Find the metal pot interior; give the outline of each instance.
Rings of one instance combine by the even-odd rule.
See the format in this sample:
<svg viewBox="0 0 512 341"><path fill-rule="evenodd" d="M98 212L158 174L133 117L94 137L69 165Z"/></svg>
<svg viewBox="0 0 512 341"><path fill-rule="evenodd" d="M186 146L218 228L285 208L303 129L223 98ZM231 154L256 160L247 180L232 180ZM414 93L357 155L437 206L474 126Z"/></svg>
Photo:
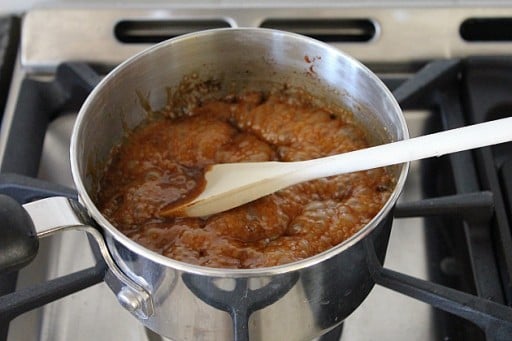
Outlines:
<svg viewBox="0 0 512 341"><path fill-rule="evenodd" d="M250 89L267 90L284 84L303 89L327 104L342 106L352 111L359 122L366 127L371 139L376 143L407 138L408 132L400 109L391 94L374 74L358 62L326 44L298 35L280 31L261 29L221 29L196 33L176 38L157 45L133 57L112 71L94 90L82 107L72 136L71 157L73 176L83 202L95 220L129 248L135 244L113 227L94 206L93 200L101 173L107 163L112 148L121 142L127 131L134 128L148 117L148 108L161 109L167 102L167 89L172 88L176 89L185 78L203 81L211 80L221 85L211 95L224 95L240 89ZM391 168L397 179L397 193L402 189L407 166ZM391 207L398 195L394 193L387 205Z"/></svg>

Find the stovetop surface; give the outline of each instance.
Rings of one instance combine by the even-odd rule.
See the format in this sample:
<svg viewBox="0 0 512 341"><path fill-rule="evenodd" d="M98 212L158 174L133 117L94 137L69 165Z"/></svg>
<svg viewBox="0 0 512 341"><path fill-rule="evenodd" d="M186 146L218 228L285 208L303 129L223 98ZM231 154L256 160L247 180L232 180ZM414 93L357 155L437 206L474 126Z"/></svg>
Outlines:
<svg viewBox="0 0 512 341"><path fill-rule="evenodd" d="M474 17L512 16L512 9L470 7L475 2L445 1L429 1L430 9L426 11L382 8L381 3L369 2L378 7L370 12L361 7L329 10L329 1L323 10L301 8L296 1L293 11L284 7L274 11L263 8L244 11L233 7L230 1L218 1L221 7L214 9L202 7L196 10L184 6L169 7L161 11L136 7L124 11L68 8L36 10L25 15L23 39L0 134L0 161L2 160L7 136L12 120L18 92L24 79L51 81L56 67L62 62L79 58L76 47L82 45L91 50L83 41L92 42L101 53L82 57L106 70L149 45L145 43L123 44L111 36L94 39L91 23L98 29L110 27L110 35L118 17L137 21L141 18L195 18L199 17L230 18L227 23L250 26L263 22L267 16L288 18L307 17L317 18L348 17L371 17L376 24L377 38L364 43L350 42L333 42L332 44L363 60L384 78L408 78L430 60L477 54L512 54L509 42L467 42L461 39L458 30L462 21ZM12 321L8 340L159 340L160 337L149 332L120 306L106 285L102 283L23 315ZM366 300L344 323L342 340L395 340L400 339L431 340L440 336L436 331L434 309L428 305L377 285ZM73 232L53 236L42 241L39 254L33 263L21 271L18 283L19 288L91 266L94 262L87 239L83 234ZM432 280L429 270L432 260L428 257L425 218L395 219L386 257L385 267L423 279ZM60 115L49 124L44 140L44 146L38 173L40 178L73 188L68 155L70 135L78 106ZM405 110L405 116L412 137L431 132L431 120L439 121L438 113L430 110ZM426 197L422 187L423 163L414 161L400 202L412 202ZM83 24L71 25L64 31L49 19L58 15L62 25L76 17L78 12ZM431 5L467 5L467 8L453 8L449 11ZM416 22L429 24L409 30L403 28ZM56 41L75 41L57 48ZM77 44L75 38L81 34L86 36ZM407 1L416 5L427 4L421 1ZM212 2L202 1L195 4L208 4ZM397 7L404 2L394 1ZM299 2L306 7L311 3Z"/></svg>

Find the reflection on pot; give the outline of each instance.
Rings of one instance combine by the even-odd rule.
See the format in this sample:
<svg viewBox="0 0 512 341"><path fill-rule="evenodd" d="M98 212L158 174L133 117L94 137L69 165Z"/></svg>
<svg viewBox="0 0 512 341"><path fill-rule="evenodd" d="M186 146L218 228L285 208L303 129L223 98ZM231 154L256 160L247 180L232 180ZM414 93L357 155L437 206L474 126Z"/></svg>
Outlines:
<svg viewBox="0 0 512 341"><path fill-rule="evenodd" d="M211 277L185 273L182 277L185 284L196 296L209 305L228 313L232 319L234 336L235 340L249 340L249 319L252 313L268 306L272 304L281 298L294 286L298 279L299 275L296 271L288 274L276 275L271 277L247 278L229 278Z"/></svg>

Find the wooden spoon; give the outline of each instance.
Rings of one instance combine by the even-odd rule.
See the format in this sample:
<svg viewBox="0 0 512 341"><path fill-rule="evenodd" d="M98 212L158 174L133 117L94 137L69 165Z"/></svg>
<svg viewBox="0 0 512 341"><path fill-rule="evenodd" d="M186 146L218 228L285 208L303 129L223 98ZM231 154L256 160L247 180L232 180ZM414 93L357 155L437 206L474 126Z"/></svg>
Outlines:
<svg viewBox="0 0 512 341"><path fill-rule="evenodd" d="M189 202L184 202L159 213L163 216L189 216L193 217L210 215L236 207L295 184L319 178L397 164L505 142L512 140L512 117L502 119L427 135L336 155L306 161L292 162L256 162L215 164L205 172L206 185L203 191Z"/></svg>

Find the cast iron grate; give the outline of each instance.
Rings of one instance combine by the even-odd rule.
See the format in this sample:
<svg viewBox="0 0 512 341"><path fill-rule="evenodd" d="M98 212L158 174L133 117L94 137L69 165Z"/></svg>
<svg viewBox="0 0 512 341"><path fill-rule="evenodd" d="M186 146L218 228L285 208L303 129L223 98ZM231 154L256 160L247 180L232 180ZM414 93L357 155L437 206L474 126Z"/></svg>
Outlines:
<svg viewBox="0 0 512 341"><path fill-rule="evenodd" d="M13 16L6 17L0 17L0 113L4 111L11 79L15 63L19 40L20 32L20 18Z"/></svg>
<svg viewBox="0 0 512 341"><path fill-rule="evenodd" d="M472 328L463 328L466 334L457 334L441 328L440 335L454 339L512 340L512 310L510 306L512 299L512 245L510 225L512 183L509 172L512 164L509 144L450 155L426 164L426 168L435 170L424 179L425 192L433 198L396 205L395 217L423 216L430 222L427 234L439 230L445 231L455 243L440 258L451 260L451 269L463 269L432 276L437 282L425 281L384 268L375 255L370 241L365 244L370 259L368 265L377 284L423 301L449 314L450 318L456 315L455 325L467 326L469 320L484 332L467 337ZM80 63L65 63L59 66L54 82L47 82L25 79L22 85L0 175L0 193L11 195L21 204L38 198L59 194L73 197L77 194L72 190L34 179L37 173L46 126L56 116L70 108L77 109L101 77L89 65ZM512 106L506 90L512 88L512 58L475 58L464 60L446 60L429 63L409 80L383 79L391 88L398 84L394 94L404 109L423 108L433 109L438 115L436 122L431 122L438 129L447 129L508 115ZM52 280L18 292L13 292L17 275L13 273L1 278L0 307L0 340L6 339L9 321L22 313L102 281L106 270L104 262L99 258L97 266ZM245 306L247 314L266 305L261 302L246 302L257 306ZM324 339L339 339L341 328ZM448 186L434 181L442 175ZM219 307L230 306L225 302L215 302ZM239 339L246 339L246 335L234 335ZM497 82L505 90L497 90ZM235 330L240 329L234 320Z"/></svg>

